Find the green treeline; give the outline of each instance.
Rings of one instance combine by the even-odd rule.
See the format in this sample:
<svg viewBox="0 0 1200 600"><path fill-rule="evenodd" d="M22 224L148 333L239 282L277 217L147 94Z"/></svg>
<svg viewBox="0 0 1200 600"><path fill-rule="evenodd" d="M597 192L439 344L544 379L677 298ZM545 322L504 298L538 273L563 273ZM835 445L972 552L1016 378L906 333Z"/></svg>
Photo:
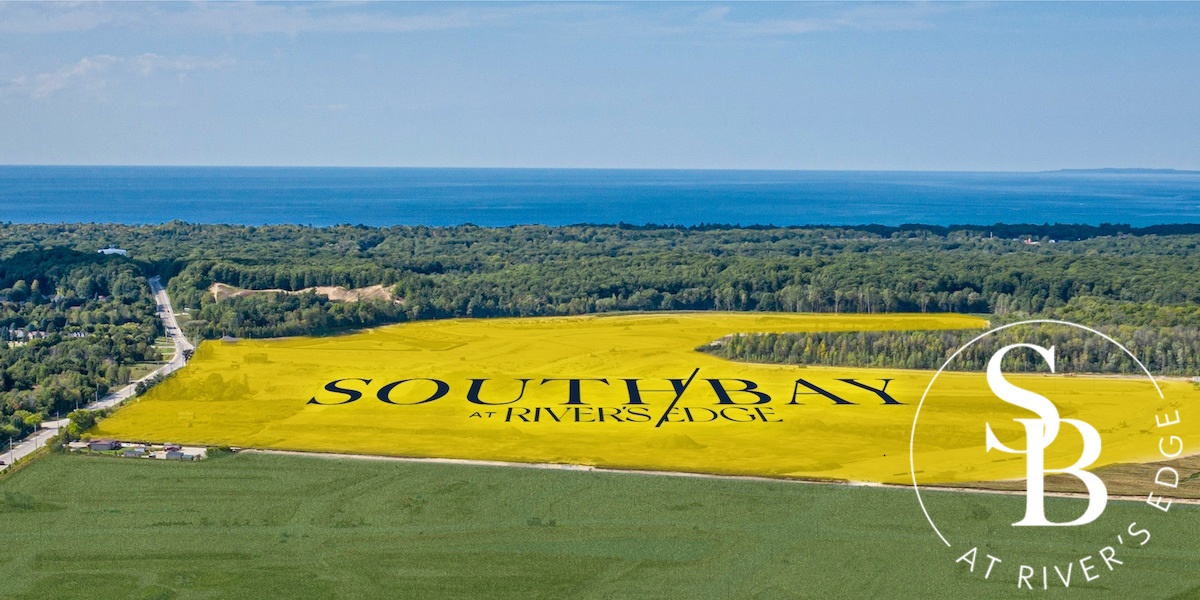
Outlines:
<svg viewBox="0 0 1200 600"><path fill-rule="evenodd" d="M679 228L583 225L562 227L335 227L198 225L174 222L155 226L91 225L3 225L0 230L4 250L64 247L89 252L111 244L126 249L145 271L163 274L176 306L192 308L195 335L263 336L320 333L410 319L578 314L622 310L744 310L840 312L967 312L999 315L1066 314L1080 321L1174 326L1200 323L1200 234L1184 226L1139 230L1124 226L1002 225L951 230L935 227ZM336 302L256 295L215 302L207 290L214 282L252 289L298 290L319 285L354 287L381 284L393 289L402 303L355 307Z"/></svg>
<svg viewBox="0 0 1200 600"><path fill-rule="evenodd" d="M263 294L213 301L210 296L201 299L199 312L193 313L196 318L190 330L208 339L228 335L239 337L275 337L305 335L318 335L403 321L406 315L401 305L385 301L367 300L356 302L332 302L326 296L309 292L301 294Z"/></svg>
<svg viewBox="0 0 1200 600"><path fill-rule="evenodd" d="M983 231L953 231L940 236L924 229L897 230L885 235L852 228L728 228L692 229L577 226L555 228L528 226L489 229L471 226L443 228L415 227L372 228L345 226L327 228L200 226L174 223L144 228L108 228L103 240L129 248L133 256L173 269L169 290L179 305L199 309L212 300L207 288L217 282L248 288L297 290L316 285L387 285L403 300L402 310L378 308L370 315L347 317L332 303L319 308L330 319L312 319L312 304L270 307L296 313L285 327L263 315L262 299L237 297L211 316L205 335L258 335L303 330L410 319L578 314L622 310L744 310L840 312L962 312L1007 314L1040 314L1067 308L1125 315L1150 325L1195 324L1198 316L1200 256L1200 235L1123 235L1027 246L1022 239L991 237ZM1033 227L1027 237L1046 238Z"/></svg>
<svg viewBox="0 0 1200 600"><path fill-rule="evenodd" d="M872 331L734 335L700 349L731 360L787 364L919 369L937 370L962 346L981 333L973 331ZM1075 372L1141 374L1141 368L1118 347L1096 336L1071 327L1052 325L1018 325L1000 331L970 345L946 367L951 370L982 371L993 354L1003 346L1020 342L1055 348L1056 373ZM1129 348L1150 371L1157 375L1200 376L1200 331L1190 327L1163 327L1116 325L1096 328ZM1003 364L1006 371L1049 371L1047 363L1031 349L1017 349L1006 355Z"/></svg>

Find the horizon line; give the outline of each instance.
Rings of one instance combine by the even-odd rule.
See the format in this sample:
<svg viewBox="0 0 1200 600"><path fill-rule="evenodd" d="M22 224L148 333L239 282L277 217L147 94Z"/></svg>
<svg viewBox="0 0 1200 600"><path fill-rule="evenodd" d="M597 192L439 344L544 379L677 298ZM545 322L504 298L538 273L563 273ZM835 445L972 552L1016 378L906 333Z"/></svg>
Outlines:
<svg viewBox="0 0 1200 600"><path fill-rule="evenodd" d="M543 167L519 166L432 166L366 165L318 165L224 164L157 164L141 163L127 164L105 163L0 163L0 168L138 168L157 169L170 168L193 169L324 169L431 170L552 171L694 171L717 172L800 172L823 173L837 172L852 173L954 173L962 174L983 173L1041 174L1060 173L1157 174L1200 174L1200 169L1189 169L1169 167L1096 167L1017 170L1011 169L903 169L840 168L698 167L618 167L600 166L578 167L549 166Z"/></svg>
<svg viewBox="0 0 1200 600"><path fill-rule="evenodd" d="M176 223L198 226L258 228L265 227L296 227L314 229L331 229L344 227L386 229L398 227L440 229L454 229L468 227L483 229L505 229L525 227L541 227L551 229L579 227L613 228L643 230L767 230L840 229L866 231L882 229L899 231L944 230L948 233L964 231L979 231L992 228L1032 227L1037 229L1070 228L1113 229L1128 228L1128 232L1141 235L1166 228L1194 228L1200 230L1200 221L1171 223L1165 222L1139 226L1122 222L1105 222L1097 223L1046 221L1039 224L1034 222L955 223L944 225L931 223L909 222L892 225L881 223L837 223L831 222L784 225L769 223L752 223L702 222L693 224L648 222L640 224L623 221L611 222L581 222L558 224L528 222L499 225L482 225L468 221L452 224L435 225L396 223L385 225L347 222L317 225L297 222L273 222L256 224L233 222L197 221L175 218L166 221L148 222L108 221L0 221L0 228L20 226L88 226L159 227ZM1200 231L1184 233L1190 235Z"/></svg>

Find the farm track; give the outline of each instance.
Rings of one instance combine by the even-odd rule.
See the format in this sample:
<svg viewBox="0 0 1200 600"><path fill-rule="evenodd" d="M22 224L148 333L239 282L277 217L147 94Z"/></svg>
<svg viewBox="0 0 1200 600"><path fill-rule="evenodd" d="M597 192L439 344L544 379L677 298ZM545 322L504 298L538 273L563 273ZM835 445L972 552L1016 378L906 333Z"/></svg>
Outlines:
<svg viewBox="0 0 1200 600"><path fill-rule="evenodd" d="M696 478L735 481L745 481L813 485L903 489L912 490L913 486L905 485L868 482L772 477L745 475L730 475L676 471L625 469L554 463L534 463L444 458L426 458L340 453L314 452L261 449L243 449L239 452L316 458L365 460L433 464L499 467L655 476ZM1024 491L978 487L934 485L920 487L922 491L952 492L1020 496L1024 496ZM1088 499L1088 495L1083 493L1046 491L1045 496L1061 498ZM1147 497L1130 495L1110 495L1108 500L1128 502L1145 502ZM1200 498L1169 498L1176 504L1200 505Z"/></svg>

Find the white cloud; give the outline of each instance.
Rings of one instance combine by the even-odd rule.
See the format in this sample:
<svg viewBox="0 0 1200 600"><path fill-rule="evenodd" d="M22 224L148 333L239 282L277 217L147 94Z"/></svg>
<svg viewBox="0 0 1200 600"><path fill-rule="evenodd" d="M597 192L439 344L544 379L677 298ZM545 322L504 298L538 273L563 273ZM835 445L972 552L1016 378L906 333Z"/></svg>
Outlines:
<svg viewBox="0 0 1200 600"><path fill-rule="evenodd" d="M63 2L29 3L17 2L0 2L0 33L13 34L28 34L74 32L91 30L118 21L118 14L99 4L86 4Z"/></svg>
<svg viewBox="0 0 1200 600"><path fill-rule="evenodd" d="M941 14L962 7L922 3L893 3L856 5L834 4L795 5L805 15L788 18L738 19L730 6L705 9L696 14L689 25L670 27L665 30L676 33L692 33L706 31L712 33L730 33L748 35L796 35L843 30L850 31L897 31L930 29L935 26L934 18Z"/></svg>
<svg viewBox="0 0 1200 600"><path fill-rule="evenodd" d="M228 34L252 34L281 33L293 36L303 32L402 32L433 31L469 27L493 21L501 15L500 11L479 9L405 15L398 15L369 11L354 10L346 5L289 5L234 3L201 4L201 10L194 10L170 16L167 21L183 27L213 30Z"/></svg>
<svg viewBox="0 0 1200 600"><path fill-rule="evenodd" d="M638 10L618 4L559 3L507 4L462 4L310 2L296 4L240 2L155 3L10 3L0 1L0 33L28 34L74 32L103 28L148 29L178 33L237 35L283 34L294 37L302 33L404 33L501 26L550 19L566 25L596 25L596 19L616 17L619 25L662 32L686 33L702 31L760 35L784 35L840 30L885 31L931 28L938 14L967 7L955 4L925 3L846 4L796 3L777 13L798 15L794 17L736 17L744 11L737 4Z"/></svg>
<svg viewBox="0 0 1200 600"><path fill-rule="evenodd" d="M0 3L0 33L29 34L76 32L108 27L145 28L176 32L192 31L221 33L226 35L279 33L294 36L303 32L402 32L431 31L478 26L504 21L509 14L542 10L535 6L495 6L429 10L423 5L419 11L408 10L403 14L391 9L402 5L393 5L382 11L379 5L346 2L289 4L241 2L157 3Z"/></svg>
<svg viewBox="0 0 1200 600"><path fill-rule="evenodd" d="M148 77L158 73L169 73L181 78L196 70L213 70L227 67L236 63L231 57L207 58L183 55L179 56L165 56L151 53L147 53L128 58L104 54L85 57L75 63L63 66L56 70L33 75L22 75L10 80L9 88L37 99L45 98L62 90L73 87L96 90L106 87L110 76L133 73ZM124 65L120 70L116 69L115 65Z"/></svg>
<svg viewBox="0 0 1200 600"><path fill-rule="evenodd" d="M165 56L152 53L146 53L131 58L130 62L139 73L147 77L157 72L169 72L182 76L189 72L199 70L214 70L231 66L236 63L231 57L205 58L186 55L174 56Z"/></svg>
<svg viewBox="0 0 1200 600"><path fill-rule="evenodd" d="M696 21L700 23L711 23L723 21L728 16L732 10L731 7L725 6L719 6L702 11L696 18Z"/></svg>
<svg viewBox="0 0 1200 600"><path fill-rule="evenodd" d="M877 31L896 31L930 29L935 26L930 18L941 10L922 4L898 4L896 5L863 5L837 14L824 17L767 21L759 24L757 28L759 33L776 34L799 34L823 31L848 30Z"/></svg>
<svg viewBox="0 0 1200 600"><path fill-rule="evenodd" d="M28 76L23 75L11 80L12 87L35 98L43 98L72 85L84 84L90 87L103 87L106 81L101 77L112 65L121 62L121 58L109 55L97 55L85 57L76 63L62 67L54 71Z"/></svg>

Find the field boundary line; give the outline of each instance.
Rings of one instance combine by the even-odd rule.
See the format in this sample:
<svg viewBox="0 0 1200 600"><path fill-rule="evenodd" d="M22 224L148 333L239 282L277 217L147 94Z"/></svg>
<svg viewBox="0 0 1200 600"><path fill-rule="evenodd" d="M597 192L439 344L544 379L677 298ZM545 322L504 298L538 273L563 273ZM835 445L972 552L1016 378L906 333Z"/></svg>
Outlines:
<svg viewBox="0 0 1200 600"><path fill-rule="evenodd" d="M586 472L652 476L795 484L913 490L911 485L841 480L833 480L704 473L680 471L599 467L564 463L530 463L507 461L426 457L413 457L327 452L242 448L237 453L261 454L331 459L346 459L424 464L438 464L517 468L577 472ZM1024 496L1024 490L1007 490L954 486L936 486L922 486L934 492L965 493ZM1078 499L1087 499L1089 495L1081 493L1047 491L1045 495L1051 497ZM1146 502L1146 497L1124 495L1111 495L1108 500L1127 502ZM1176 504L1200 505L1200 498L1170 498Z"/></svg>

